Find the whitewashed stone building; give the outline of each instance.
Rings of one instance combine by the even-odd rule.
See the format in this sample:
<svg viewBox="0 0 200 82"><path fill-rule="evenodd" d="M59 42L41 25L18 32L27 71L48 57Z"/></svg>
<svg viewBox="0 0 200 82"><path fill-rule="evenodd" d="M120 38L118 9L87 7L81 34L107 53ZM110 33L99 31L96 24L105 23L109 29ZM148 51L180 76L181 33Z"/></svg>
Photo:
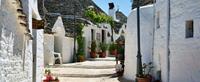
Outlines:
<svg viewBox="0 0 200 82"><path fill-rule="evenodd" d="M137 17L136 13L136 9L134 9L128 17L126 33L125 48L125 67L124 76L127 80L128 79L134 80L136 76L137 64L137 31L137 21L136 17ZM141 17L141 36L141 51L143 62L143 63L147 63L152 61L152 57L153 37L153 28L154 22L152 21L153 19L153 7L152 5L148 5L148 6L141 7L141 13L140 11Z"/></svg>
<svg viewBox="0 0 200 82"><path fill-rule="evenodd" d="M58 53L61 53L62 58L62 62L64 63L68 63L72 62L73 56L73 39L68 37L65 37L65 30L61 16L59 16L54 25L52 29L52 32L55 32L54 37L54 51Z"/></svg>
<svg viewBox="0 0 200 82"><path fill-rule="evenodd" d="M110 27L111 28L109 24L103 23L101 24L99 24L99 26L92 24L84 26L83 31L83 37L85 37L85 50L86 58L89 58L90 56L90 52L89 54L90 50L89 52L89 47L91 47L91 43L92 41L96 41L97 43L97 44L101 42L104 42L108 44L111 42L111 31Z"/></svg>
<svg viewBox="0 0 200 82"><path fill-rule="evenodd" d="M36 66L39 64L33 63L36 61L33 61L34 55L33 53L41 54L39 55L42 56L44 55L39 52L36 51L40 49L38 49L34 48L33 45L34 41L39 41L43 40L33 36L35 34L32 34L34 30L32 30L32 18L33 18L37 20L41 20L37 10L32 10L36 8L37 8L37 4L34 3L38 1L36 0L0 0L0 30L1 28L0 37L1 39L0 44L1 48L0 51L1 55L0 56L0 66L1 64L0 71L0 82L41 82L42 74L42 70L41 66ZM36 76L36 72L37 73L37 77L35 76L34 78L34 72ZM39 48L43 48L43 47L40 43L41 47L37 47ZM38 59L43 59L42 57ZM42 33L44 32L39 32ZM37 59L39 58L34 58Z"/></svg>
<svg viewBox="0 0 200 82"><path fill-rule="evenodd" d="M197 82L200 80L199 75L200 77L200 65L198 61L200 57L199 52L200 54L200 27L200 20L200 1L196 0L181 0L183 1L175 0L161 0L156 2L155 6L155 10L156 22L155 28L154 49L154 59L160 59L154 62L157 70L154 71L156 71L161 70L161 74L163 82Z"/></svg>
<svg viewBox="0 0 200 82"><path fill-rule="evenodd" d="M48 33L45 34L44 37L45 42L44 43L45 47L44 45L44 57L45 55L44 59L45 59L44 61L45 65L54 65L56 62L55 53L59 53L60 54L60 58L57 60L62 61L59 63L69 63L73 61L73 42L74 42L73 38L69 37L66 37L65 34L66 34L65 32L65 28L63 24L63 21L61 16L58 16L56 21L55 22L52 27L53 27L52 30L52 34Z"/></svg>
<svg viewBox="0 0 200 82"><path fill-rule="evenodd" d="M24 21L28 20L26 21L31 21L31 19L24 19L24 20L19 17L23 17L32 18L31 16L28 8L30 7L28 4L28 0L21 0L22 3L21 3L17 0L16 1L12 0L1 0L0 9L0 27L1 31L0 36L1 34L1 38L0 61L0 70L0 81L3 82L15 82L13 81L22 82L27 82L32 81L32 41L26 36L31 34L30 33L31 26L27 26L30 25L32 24ZM21 13L23 12L24 14Z"/></svg>
<svg viewBox="0 0 200 82"><path fill-rule="evenodd" d="M141 48L142 55L142 59L144 63L149 60L152 61L154 65L154 68L152 74L156 79L160 79L164 82L198 82L200 74L200 65L198 61L200 57L199 52L200 54L200 27L199 29L200 24L198 23L200 18L200 14L199 10L200 6L200 2L197 0L159 0L151 7L149 7L150 11L146 11L146 8L141 8L141 13L140 11L141 17L141 47L145 47L145 49ZM136 57L137 53L135 53L137 50L137 32L136 12L134 9L129 16L127 28L134 33L129 33L129 30L127 32L126 39L131 39L126 41L125 60L125 72L124 77L128 79L134 80L136 72ZM144 37L145 34L148 27L150 34ZM153 15L142 15L150 12L153 12ZM145 50L150 50L152 52L144 53ZM130 45L131 40L133 43L133 45ZM146 39L146 42L142 41ZM145 17L146 21L143 20ZM147 19L151 17L154 18ZM143 26L145 24L148 26ZM150 57L149 59L145 58Z"/></svg>

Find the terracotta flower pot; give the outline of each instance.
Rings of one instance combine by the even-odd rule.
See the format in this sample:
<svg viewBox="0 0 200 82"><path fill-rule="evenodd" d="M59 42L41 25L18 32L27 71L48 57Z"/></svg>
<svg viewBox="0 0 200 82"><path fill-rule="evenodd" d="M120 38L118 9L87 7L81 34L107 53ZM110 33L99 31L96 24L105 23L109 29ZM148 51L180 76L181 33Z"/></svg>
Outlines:
<svg viewBox="0 0 200 82"><path fill-rule="evenodd" d="M92 58L96 58L97 56L96 57L96 52L90 52L90 57Z"/></svg>
<svg viewBox="0 0 200 82"><path fill-rule="evenodd" d="M111 51L111 55L112 55L116 56L117 54L117 50L113 50Z"/></svg>
<svg viewBox="0 0 200 82"><path fill-rule="evenodd" d="M84 56L78 56L78 60L79 62L83 62L85 60Z"/></svg>
<svg viewBox="0 0 200 82"><path fill-rule="evenodd" d="M52 82L60 82L58 81L49 81Z"/></svg>
<svg viewBox="0 0 200 82"><path fill-rule="evenodd" d="M137 82L151 82L150 79L146 77L147 78L141 78L137 77Z"/></svg>
<svg viewBox="0 0 200 82"><path fill-rule="evenodd" d="M106 57L106 52L101 52L99 56L99 57L104 58Z"/></svg>

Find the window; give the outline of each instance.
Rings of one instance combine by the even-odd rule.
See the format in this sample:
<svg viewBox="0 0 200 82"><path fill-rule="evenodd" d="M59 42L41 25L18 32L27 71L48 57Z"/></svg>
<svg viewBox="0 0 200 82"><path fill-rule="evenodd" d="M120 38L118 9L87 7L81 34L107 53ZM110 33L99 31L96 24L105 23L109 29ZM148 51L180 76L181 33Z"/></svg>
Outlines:
<svg viewBox="0 0 200 82"><path fill-rule="evenodd" d="M193 24L193 20L188 20L190 21L186 21L186 36L185 34L186 38L192 38L194 34Z"/></svg>
<svg viewBox="0 0 200 82"><path fill-rule="evenodd" d="M100 34L101 33L96 33L96 40L99 41L100 41L100 37L101 39Z"/></svg>

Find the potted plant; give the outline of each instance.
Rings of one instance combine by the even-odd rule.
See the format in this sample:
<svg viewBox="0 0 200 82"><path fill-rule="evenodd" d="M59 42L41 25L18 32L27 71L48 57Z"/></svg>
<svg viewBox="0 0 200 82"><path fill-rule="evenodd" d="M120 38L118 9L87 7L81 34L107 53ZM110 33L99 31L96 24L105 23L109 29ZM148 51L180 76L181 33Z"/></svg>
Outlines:
<svg viewBox="0 0 200 82"><path fill-rule="evenodd" d="M99 56L99 57L104 58L106 57L106 51L108 47L108 45L107 44L103 42L104 43L100 43L99 46L101 50L101 52Z"/></svg>
<svg viewBox="0 0 200 82"><path fill-rule="evenodd" d="M147 64L145 63L144 63L142 68L143 70L143 74L141 75L137 75L137 76L136 80L137 78L137 82L151 82L152 80L152 75L151 77L150 73L153 67L152 64L152 62L151 62Z"/></svg>
<svg viewBox="0 0 200 82"><path fill-rule="evenodd" d="M109 51L111 55L115 55L116 57L117 53L117 45L115 43L111 43L109 47Z"/></svg>
<svg viewBox="0 0 200 82"><path fill-rule="evenodd" d="M97 57L96 54L96 41L92 41L91 45L91 49L90 56L92 58L96 58Z"/></svg>
<svg viewBox="0 0 200 82"><path fill-rule="evenodd" d="M59 82L59 81L58 77L53 78L53 77L50 70L45 69L45 80L44 78L43 82Z"/></svg>

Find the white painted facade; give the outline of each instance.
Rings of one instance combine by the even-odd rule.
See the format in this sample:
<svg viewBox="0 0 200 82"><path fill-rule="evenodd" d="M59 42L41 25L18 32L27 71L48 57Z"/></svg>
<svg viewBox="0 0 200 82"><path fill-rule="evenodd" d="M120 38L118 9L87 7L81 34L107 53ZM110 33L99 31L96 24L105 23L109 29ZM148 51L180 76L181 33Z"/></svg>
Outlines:
<svg viewBox="0 0 200 82"><path fill-rule="evenodd" d="M1 48L0 51L1 55L0 56L0 66L1 64L0 71L0 82L32 82L34 78L38 80L33 82L41 82L42 73L43 69L43 42L43 30L34 30L34 31L38 37L35 37L33 43L32 39L33 35L31 34L33 33L32 28L32 18L38 19L39 15L37 16L32 16L32 12L39 12L37 11L32 11L32 6L34 5L31 0L19 0L23 3L20 4L14 0L3 0L1 1L0 14L0 39L1 37L0 44ZM26 15L26 19L24 19L28 22L24 22L24 20L19 18L19 16L23 16L21 13L17 12L17 9L20 9L20 5L22 5L22 10L25 15ZM37 55L36 60L34 58L34 61L40 62L42 63L36 63L38 64L33 63L33 51L37 51L36 54L40 54L41 55ZM38 43L39 47L34 49L33 44L34 42ZM37 77L33 77L33 73L37 73ZM28 23L25 25L23 25L19 23ZM36 65L36 69L32 68Z"/></svg>
<svg viewBox="0 0 200 82"><path fill-rule="evenodd" d="M161 76L162 82L199 82L200 70L200 65L198 61L200 57L199 52L200 54L200 23L199 25L200 19L200 2L197 0L171 0L168 2L169 0L158 0L160 1L156 1L155 7L147 8L141 8L140 19L141 17L141 40L143 40L142 38L145 34L148 27L152 34L146 35L145 38L147 38L145 42L141 41L141 47L143 43L144 44L145 44L146 49L140 49L143 50L151 50L151 54L150 52L148 52L153 59L154 68L153 71L153 75L157 80L159 77L157 72L161 71ZM128 79L134 80L135 79L136 69L137 41L137 27L136 16L136 12L134 9L129 16L128 18L127 29L126 41L125 58L125 72L124 77ZM193 37L189 38L186 38L186 21L189 21L188 20L193 21ZM147 19L145 20L147 21L142 20L145 18L149 18L149 15L146 14L150 12L153 12L152 17L155 16L155 18ZM150 59L143 58L143 61L147 61ZM152 11L147 11L144 9L149 9ZM142 55L144 58L144 53L142 50ZM143 27L144 24L148 26ZM170 10L170 15L168 14L169 12ZM145 43L148 41L148 44ZM169 52L168 54L168 50L169 48ZM147 15L142 15L145 14Z"/></svg>
<svg viewBox="0 0 200 82"><path fill-rule="evenodd" d="M32 66L33 68L32 58L33 54L32 53L32 41L30 37L30 35L32 32L32 12L30 8L31 8L31 0L21 0L23 9L22 9L25 14L27 18L28 23L27 26L20 25L20 21L21 22L23 21L18 18L19 15L21 15L17 13L17 9L18 9L20 4L15 1L11 0L3 0L1 1L0 14L0 30L1 28L0 37L1 37L0 44L1 47L0 52L1 53L0 58L0 70L0 81L3 82L32 82ZM30 33L29 33L27 29L31 30L30 31Z"/></svg>
<svg viewBox="0 0 200 82"><path fill-rule="evenodd" d="M110 27L111 28L109 24L103 23L98 25L100 26L98 28L97 26L92 24L93 25L86 25L83 29L83 35L85 38L85 49L86 53L85 51L86 55L86 58L89 58L90 56L90 52L89 48L91 47L92 38L92 34L91 30L95 31L93 33L93 38L96 42L97 40L97 43L102 42L102 36L104 35L105 39L104 37L104 42L108 43L108 45L111 41L111 31ZM103 33L102 35L102 30L104 30L104 34ZM108 36L109 34L110 36Z"/></svg>
<svg viewBox="0 0 200 82"><path fill-rule="evenodd" d="M199 82L200 78L199 79L200 73L200 65L198 61L200 57L199 52L200 54L200 42L199 44L200 38L200 23L199 25L200 19L200 14L199 10L200 6L200 2L197 0L181 0L183 1L175 0L171 0L170 5L170 20L169 43L169 48L170 52L169 57L169 71L163 71L167 69L166 60L167 55L166 52L166 46L165 48L166 42L167 28L167 14L166 14L168 7L167 1L165 0L160 0L162 1L157 1L156 6L156 13L160 13L159 20L160 18L160 28L155 28L155 32L154 55L155 59L159 59L160 56L160 62L155 62L157 69L161 69L161 74L163 82L168 82L166 81L173 82ZM185 38L186 28L186 21L188 21L189 20L193 20L194 36L191 38ZM165 73L169 73L169 79L167 79L167 74ZM156 14L156 18L157 17L159 16Z"/></svg>
<svg viewBox="0 0 200 82"><path fill-rule="evenodd" d="M128 20L127 25L125 39L126 37L125 44L125 65L124 78L131 80L134 80L136 75L137 65L137 57L136 59L137 53L137 20L136 9L134 9L128 17ZM152 58L152 51L153 41L152 43L153 37L153 23L155 23L151 20L153 20L153 9L152 5L150 5L141 8L141 13L140 11L141 16L140 21L141 19L141 30L141 51L143 63L147 63L151 62Z"/></svg>
<svg viewBox="0 0 200 82"><path fill-rule="evenodd" d="M73 54L74 44L74 38L68 37L64 37L63 40L63 48L61 49L63 49L62 53L66 53L65 57L64 55L63 58L63 63L69 63L73 61L73 56L74 52Z"/></svg>
<svg viewBox="0 0 200 82"><path fill-rule="evenodd" d="M73 56L73 46L74 48L73 43L74 42L73 38L67 37L65 37L65 31L63 23L62 18L59 16L53 27L52 31L55 32L54 37L54 52L61 53L62 59L62 63L68 63L72 62Z"/></svg>

